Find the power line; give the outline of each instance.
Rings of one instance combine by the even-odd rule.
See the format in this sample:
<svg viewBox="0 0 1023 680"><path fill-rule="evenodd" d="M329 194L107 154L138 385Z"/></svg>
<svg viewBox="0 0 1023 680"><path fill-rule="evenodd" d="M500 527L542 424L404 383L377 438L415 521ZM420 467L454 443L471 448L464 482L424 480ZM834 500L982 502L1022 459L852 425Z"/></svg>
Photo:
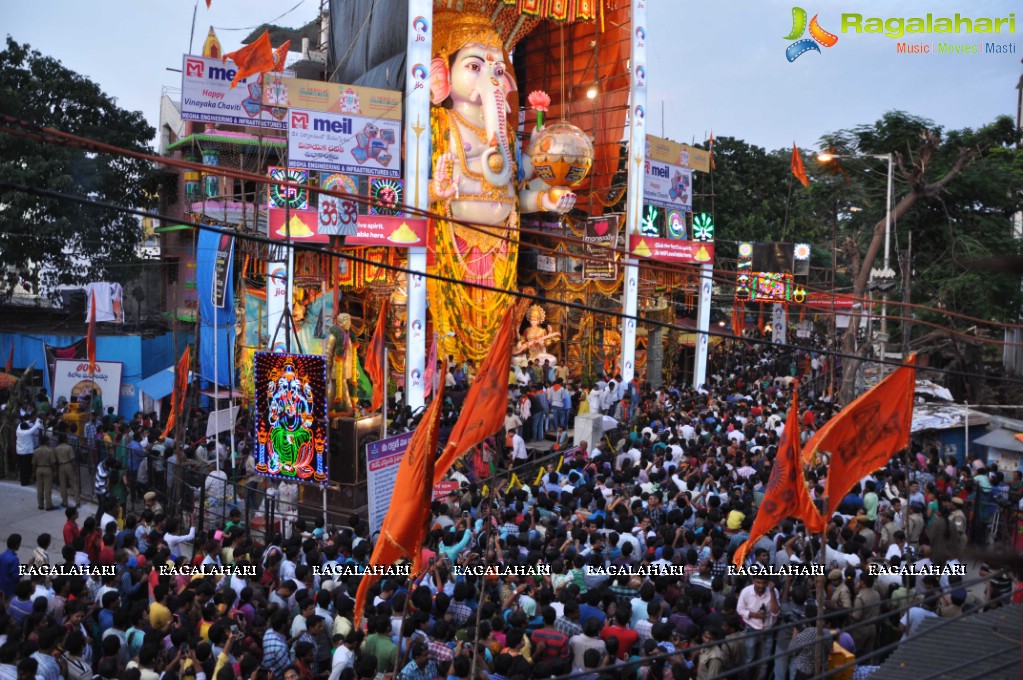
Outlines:
<svg viewBox="0 0 1023 680"><path fill-rule="evenodd" d="M373 260L337 250L312 244L292 242L289 246L298 251L304 251L364 264L388 271L403 273L454 285L458 285L589 313L644 323L649 326L740 341L750 344L796 351L809 352L840 358L899 368L907 365L898 361L880 358L867 360L860 356L823 348L779 343L764 339L736 336L712 330L706 331L682 327L672 323L643 318L579 303L544 297L515 290L507 290L480 283L475 283L431 273L418 272L409 268ZM139 215L156 219L175 221L182 224L245 240L280 247L287 244L261 235L251 234L154 213L22 184L0 179L0 187L21 191L35 195ZM927 367L926 370L944 374L970 378L993 379L1006 383L1023 385L1023 378L989 375L943 368Z"/></svg>

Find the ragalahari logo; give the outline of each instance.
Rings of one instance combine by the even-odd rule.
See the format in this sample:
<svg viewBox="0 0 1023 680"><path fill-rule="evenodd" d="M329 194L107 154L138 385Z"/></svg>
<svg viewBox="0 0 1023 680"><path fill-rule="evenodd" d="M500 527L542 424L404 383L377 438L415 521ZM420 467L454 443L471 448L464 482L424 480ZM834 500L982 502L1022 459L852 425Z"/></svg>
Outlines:
<svg viewBox="0 0 1023 680"><path fill-rule="evenodd" d="M815 14L807 27L807 12L799 7L792 7L792 31L783 39L795 41L786 48L786 57L789 62L793 62L803 54L809 51L821 51L817 44L827 47L833 47L838 41L838 37L822 28L817 21L819 15ZM802 38L808 27L811 38Z"/></svg>

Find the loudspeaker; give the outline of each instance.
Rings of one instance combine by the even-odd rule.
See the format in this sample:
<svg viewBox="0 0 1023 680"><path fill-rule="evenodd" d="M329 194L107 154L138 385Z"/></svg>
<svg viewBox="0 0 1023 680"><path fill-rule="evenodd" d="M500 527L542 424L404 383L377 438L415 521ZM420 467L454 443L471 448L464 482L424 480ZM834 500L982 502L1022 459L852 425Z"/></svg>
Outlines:
<svg viewBox="0 0 1023 680"><path fill-rule="evenodd" d="M330 449L330 460L329 479L340 484L355 485L366 485L366 444L379 439L382 414L373 414L358 418L339 417L331 419L329 435Z"/></svg>

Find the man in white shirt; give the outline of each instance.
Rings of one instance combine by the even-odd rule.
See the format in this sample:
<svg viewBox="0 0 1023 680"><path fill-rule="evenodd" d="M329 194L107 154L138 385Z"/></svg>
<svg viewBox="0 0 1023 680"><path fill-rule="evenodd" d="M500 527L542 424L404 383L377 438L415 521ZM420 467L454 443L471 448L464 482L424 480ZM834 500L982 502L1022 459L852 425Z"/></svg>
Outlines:
<svg viewBox="0 0 1023 680"><path fill-rule="evenodd" d="M745 587L739 595L736 611L745 623L748 633L756 631L768 631L774 624L780 611L776 590L768 581L767 577L754 577L752 584ZM766 656L766 650L773 650L773 641L769 632L762 635L747 634L744 638L745 664L750 664L756 659ZM753 669L751 676L756 679L763 678L767 664L762 664Z"/></svg>
<svg viewBox="0 0 1023 680"><path fill-rule="evenodd" d="M528 460L528 452L526 448L524 440L517 430L515 431L512 438L512 456L514 464L522 463Z"/></svg>
<svg viewBox="0 0 1023 680"><path fill-rule="evenodd" d="M355 649L361 641L362 637L362 632L353 630L346 635L343 642L334 652L332 657L331 670L328 680L338 680L342 672L347 668L354 668Z"/></svg>

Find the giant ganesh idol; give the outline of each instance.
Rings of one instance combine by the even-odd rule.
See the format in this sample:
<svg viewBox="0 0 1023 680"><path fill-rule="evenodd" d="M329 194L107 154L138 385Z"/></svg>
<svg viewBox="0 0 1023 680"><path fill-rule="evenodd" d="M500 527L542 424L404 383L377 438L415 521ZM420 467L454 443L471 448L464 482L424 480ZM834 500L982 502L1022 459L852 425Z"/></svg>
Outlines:
<svg viewBox="0 0 1023 680"><path fill-rule="evenodd" d="M528 153L519 153L509 116L517 115L517 88L507 51L509 47L483 13L439 11L435 14L431 75L433 172L430 184L431 210L472 226L438 219L431 244L432 272L453 280L486 285L509 291L515 290L519 214L543 211L566 213L574 206L576 197L567 186L553 186L533 177L533 168ZM429 283L430 303L439 337L445 342L444 351L477 362L483 360L510 299L504 294L430 279Z"/></svg>

